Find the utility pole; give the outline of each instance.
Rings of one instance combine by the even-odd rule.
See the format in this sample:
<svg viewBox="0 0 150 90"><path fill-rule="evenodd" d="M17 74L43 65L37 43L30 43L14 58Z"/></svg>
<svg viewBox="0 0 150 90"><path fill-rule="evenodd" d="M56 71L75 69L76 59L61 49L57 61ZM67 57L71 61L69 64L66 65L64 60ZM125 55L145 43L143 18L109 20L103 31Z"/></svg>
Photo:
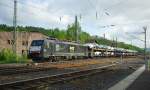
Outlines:
<svg viewBox="0 0 150 90"><path fill-rule="evenodd" d="M16 55L17 51L17 47L16 49L17 45L17 0L14 0L14 10L13 23L14 28L13 37L13 51Z"/></svg>
<svg viewBox="0 0 150 90"><path fill-rule="evenodd" d="M114 44L114 38L113 36L111 46L114 47L115 47Z"/></svg>
<svg viewBox="0 0 150 90"><path fill-rule="evenodd" d="M78 19L76 15L75 18L75 25L76 37L76 42L78 43L79 38L78 37Z"/></svg>
<svg viewBox="0 0 150 90"><path fill-rule="evenodd" d="M117 36L116 39L116 49L118 47L117 42Z"/></svg>
<svg viewBox="0 0 150 90"><path fill-rule="evenodd" d="M132 39L131 41L131 47L132 45Z"/></svg>
<svg viewBox="0 0 150 90"><path fill-rule="evenodd" d="M146 51L147 45L146 47L147 41L146 43L147 39L146 41L147 37L146 38L147 31L147 27L145 27L147 26L143 27L145 36L145 41L144 54L145 66L146 71L147 70L149 70L149 66L148 68L149 64L148 66L148 61L146 57Z"/></svg>
<svg viewBox="0 0 150 90"><path fill-rule="evenodd" d="M103 34L104 36L104 40L105 38L105 33Z"/></svg>

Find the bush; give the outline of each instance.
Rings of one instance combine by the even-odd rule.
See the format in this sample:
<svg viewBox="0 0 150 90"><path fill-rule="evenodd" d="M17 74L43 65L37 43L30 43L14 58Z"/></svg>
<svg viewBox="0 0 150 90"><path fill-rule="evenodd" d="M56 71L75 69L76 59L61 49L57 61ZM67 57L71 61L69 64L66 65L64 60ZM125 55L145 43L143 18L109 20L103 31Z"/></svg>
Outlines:
<svg viewBox="0 0 150 90"><path fill-rule="evenodd" d="M23 63L27 62L27 60L26 56L21 56L15 54L15 52L14 54L12 50L8 49L3 49L0 53L0 63Z"/></svg>

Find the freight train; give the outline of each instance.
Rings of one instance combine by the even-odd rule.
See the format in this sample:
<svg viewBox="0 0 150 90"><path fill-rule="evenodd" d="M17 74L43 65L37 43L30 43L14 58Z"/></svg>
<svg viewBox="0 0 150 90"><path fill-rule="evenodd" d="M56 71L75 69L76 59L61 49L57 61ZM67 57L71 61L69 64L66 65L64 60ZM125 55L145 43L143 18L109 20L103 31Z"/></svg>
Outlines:
<svg viewBox="0 0 150 90"><path fill-rule="evenodd" d="M115 48L107 46L97 45L99 44L93 43L81 44L74 42L61 41L53 38L46 38L48 39L38 40L33 40L31 44L29 49L28 56L34 61L43 61L47 60L50 61L54 61L66 59L68 60L71 59L90 58L97 57L103 57L118 56L122 56L120 55L127 56L132 56L137 54L137 51L123 49L119 48Z"/></svg>

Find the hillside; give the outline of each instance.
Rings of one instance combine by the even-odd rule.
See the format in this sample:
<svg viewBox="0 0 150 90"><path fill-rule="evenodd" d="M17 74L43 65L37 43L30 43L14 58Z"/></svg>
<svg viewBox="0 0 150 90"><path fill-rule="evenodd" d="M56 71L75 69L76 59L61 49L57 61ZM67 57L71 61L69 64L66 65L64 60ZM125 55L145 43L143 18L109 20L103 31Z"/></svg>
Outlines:
<svg viewBox="0 0 150 90"><path fill-rule="evenodd" d="M17 30L19 31L34 32L39 32L45 35L56 38L60 40L62 40L75 41L76 39L76 28L74 24L70 25L69 24L66 30L62 30L58 28L52 29L47 29L39 27L28 26L24 27L22 26L18 26ZM91 36L89 33L82 31L81 27L79 25L78 29L79 35L79 39L80 43L96 42L96 43L104 45L115 46L120 47L118 48L123 48L127 49L136 50L140 52L142 51L142 49L138 47L128 44L126 44L123 42L117 42L102 38L102 37L95 36ZM4 25L6 24L1 24L0 27L0 31L9 31L7 32L13 31L13 27L12 26Z"/></svg>
<svg viewBox="0 0 150 90"><path fill-rule="evenodd" d="M147 48L147 51L150 52L150 48Z"/></svg>

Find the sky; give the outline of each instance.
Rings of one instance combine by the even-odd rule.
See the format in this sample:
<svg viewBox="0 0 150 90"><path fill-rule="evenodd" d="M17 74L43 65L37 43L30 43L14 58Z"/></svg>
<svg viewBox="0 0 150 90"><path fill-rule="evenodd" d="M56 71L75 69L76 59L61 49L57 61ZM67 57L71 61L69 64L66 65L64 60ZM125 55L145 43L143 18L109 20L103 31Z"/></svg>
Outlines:
<svg viewBox="0 0 150 90"><path fill-rule="evenodd" d="M148 0L16 0L18 1L17 6L17 23L18 25L27 26L33 26L47 28L57 28L66 29L68 24L74 23L75 15L77 15L83 31L90 33L92 35L97 35L103 37L105 33L106 38L112 40L113 38L117 38L117 40L123 42L141 47L144 47L144 42L141 40L144 40L143 27L143 26L147 26L147 43L148 49L150 46L150 14L150 4L149 6L150 1ZM4 24L13 25L13 0L0 0L0 24Z"/></svg>

